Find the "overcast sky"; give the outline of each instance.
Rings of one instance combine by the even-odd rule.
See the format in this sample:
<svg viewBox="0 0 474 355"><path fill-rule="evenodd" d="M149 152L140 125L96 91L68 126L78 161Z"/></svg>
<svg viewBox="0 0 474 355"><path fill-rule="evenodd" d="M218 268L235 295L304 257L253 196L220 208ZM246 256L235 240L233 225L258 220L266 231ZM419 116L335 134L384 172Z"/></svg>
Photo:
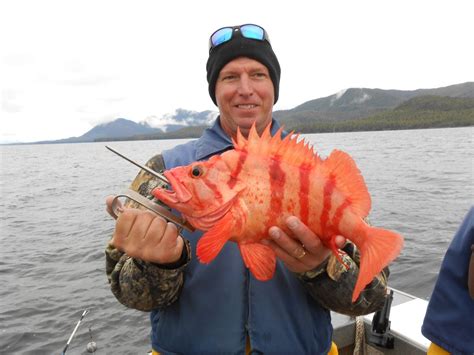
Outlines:
<svg viewBox="0 0 474 355"><path fill-rule="evenodd" d="M133 1L1 0L0 5L0 64L1 112L0 143L19 141L23 142L79 136L100 123L123 117L137 122L173 113L177 108L199 111L216 109L208 95L205 68L208 52L208 37L216 29L223 26L257 22L267 30L282 68L279 101L274 109L290 109L308 100L328 96L350 87L359 87L407 90L440 87L474 80L474 33L473 26L474 2L470 0L412 0L248 1L201 0L185 1Z"/></svg>

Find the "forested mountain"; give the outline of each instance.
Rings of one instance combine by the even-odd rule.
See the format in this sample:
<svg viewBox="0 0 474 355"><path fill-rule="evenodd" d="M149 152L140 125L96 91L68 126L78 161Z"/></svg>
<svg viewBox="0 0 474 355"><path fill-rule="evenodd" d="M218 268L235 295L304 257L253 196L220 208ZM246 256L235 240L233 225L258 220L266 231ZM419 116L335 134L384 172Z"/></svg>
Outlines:
<svg viewBox="0 0 474 355"><path fill-rule="evenodd" d="M437 96L423 96L410 99L404 102L393 109L380 112L364 118L340 120L322 120L302 123L288 128L304 133L323 132L350 131L390 130L403 129L438 128L445 127L474 126L474 98L457 98Z"/></svg>
<svg viewBox="0 0 474 355"><path fill-rule="evenodd" d="M474 126L474 81L465 83L432 89L420 89L411 91L358 88L351 88L327 97L308 101L290 110L275 111L274 115L287 129L305 133L370 130L408 129L438 127ZM204 129L213 121L218 113L210 111L198 112L181 109L177 109L175 113L160 118L152 117L145 122L138 123L122 118L95 127L80 137L37 143L59 143L122 140L169 139L178 138L192 138L199 137Z"/></svg>
<svg viewBox="0 0 474 355"><path fill-rule="evenodd" d="M447 87L432 89L420 89L412 91L354 88L348 89L327 97L309 101L290 110L282 111L276 111L274 115L277 118L288 127L297 127L304 125L312 124L318 121L330 122L331 121L366 118L380 112L390 110L415 97L427 96L446 97L469 98L474 98L474 81L461 84L453 85Z"/></svg>

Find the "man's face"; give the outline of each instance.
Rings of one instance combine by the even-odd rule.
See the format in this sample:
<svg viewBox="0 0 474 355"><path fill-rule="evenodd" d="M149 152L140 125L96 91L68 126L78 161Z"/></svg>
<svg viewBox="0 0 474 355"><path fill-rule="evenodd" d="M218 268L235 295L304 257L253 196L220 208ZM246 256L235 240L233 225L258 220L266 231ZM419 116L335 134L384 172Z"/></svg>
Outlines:
<svg viewBox="0 0 474 355"><path fill-rule="evenodd" d="M255 60L245 57L241 57L233 60L226 64L220 72L216 84L216 100L219 108L221 125L225 132L231 136L235 136L237 131L237 127L239 127L243 135L247 136L253 123L256 122L257 131L261 134L266 126L271 122L274 99L274 88L267 67Z"/></svg>

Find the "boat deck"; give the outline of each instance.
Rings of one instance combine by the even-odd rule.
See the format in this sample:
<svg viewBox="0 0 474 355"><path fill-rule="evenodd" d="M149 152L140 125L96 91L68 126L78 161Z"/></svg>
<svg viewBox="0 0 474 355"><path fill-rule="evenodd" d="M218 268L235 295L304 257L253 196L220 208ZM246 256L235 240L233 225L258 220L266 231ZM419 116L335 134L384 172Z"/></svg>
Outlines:
<svg viewBox="0 0 474 355"><path fill-rule="evenodd" d="M394 337L393 349L383 348L369 343L369 336L371 332L374 313L361 317L357 319L333 312L331 314L334 331L333 340L338 346L340 354L352 354L356 345L356 324L361 322L360 327L365 329L360 336L362 340L362 345L365 341L366 347L365 346L366 354L402 354L406 355L425 354L430 343L421 333L421 327L426 311L428 301L421 299L398 290L393 289L393 299L390 311L390 334Z"/></svg>

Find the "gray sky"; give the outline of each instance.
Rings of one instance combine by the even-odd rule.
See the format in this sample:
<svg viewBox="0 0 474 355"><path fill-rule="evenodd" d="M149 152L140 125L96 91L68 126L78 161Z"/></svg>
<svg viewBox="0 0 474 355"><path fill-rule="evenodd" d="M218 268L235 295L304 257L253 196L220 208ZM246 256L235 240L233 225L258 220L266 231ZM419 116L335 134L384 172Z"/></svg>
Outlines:
<svg viewBox="0 0 474 355"><path fill-rule="evenodd" d="M138 122L172 113L178 108L199 111L216 109L208 95L205 69L209 35L219 27L247 23L258 23L267 30L282 68L280 98L274 110L292 108L308 100L328 96L350 87L359 87L407 90L440 87L474 80L474 65L473 26L474 2L470 0L411 0L251 1L193 0L154 1L84 0L80 1L28 0L1 0L0 6L0 87L2 92L0 143L19 141L23 142L80 136L97 124L122 117Z"/></svg>

